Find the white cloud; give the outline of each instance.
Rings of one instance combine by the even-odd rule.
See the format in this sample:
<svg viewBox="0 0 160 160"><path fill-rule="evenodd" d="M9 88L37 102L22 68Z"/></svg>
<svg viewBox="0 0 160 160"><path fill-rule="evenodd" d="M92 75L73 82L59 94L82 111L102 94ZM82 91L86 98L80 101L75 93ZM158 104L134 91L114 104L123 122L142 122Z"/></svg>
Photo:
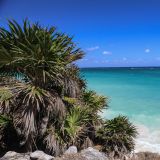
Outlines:
<svg viewBox="0 0 160 160"><path fill-rule="evenodd" d="M145 51L145 53L150 53L151 50L148 48L146 48Z"/></svg>
<svg viewBox="0 0 160 160"><path fill-rule="evenodd" d="M127 61L127 58L125 57L122 58L123 61Z"/></svg>
<svg viewBox="0 0 160 160"><path fill-rule="evenodd" d="M113 53L109 51L103 51L103 54L106 55L111 55Z"/></svg>
<svg viewBox="0 0 160 160"><path fill-rule="evenodd" d="M97 46L93 46L95 47L91 47L86 49L88 51L92 51L97 50L101 47Z"/></svg>

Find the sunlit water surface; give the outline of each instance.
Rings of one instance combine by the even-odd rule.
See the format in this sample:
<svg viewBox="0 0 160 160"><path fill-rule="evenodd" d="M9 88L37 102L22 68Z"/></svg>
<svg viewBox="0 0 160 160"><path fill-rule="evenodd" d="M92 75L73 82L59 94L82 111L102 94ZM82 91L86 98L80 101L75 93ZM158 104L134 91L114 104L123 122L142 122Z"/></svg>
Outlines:
<svg viewBox="0 0 160 160"><path fill-rule="evenodd" d="M108 110L104 110L102 116L108 119L112 118L120 114L128 116L133 123L137 126L139 132L139 136L136 140L136 151L145 151L160 152L160 68L154 68L148 67L150 68L98 68L82 69L81 72L84 77L87 81L87 86L88 88L96 91L100 94L104 95L108 97L110 101L109 106L110 106Z"/></svg>

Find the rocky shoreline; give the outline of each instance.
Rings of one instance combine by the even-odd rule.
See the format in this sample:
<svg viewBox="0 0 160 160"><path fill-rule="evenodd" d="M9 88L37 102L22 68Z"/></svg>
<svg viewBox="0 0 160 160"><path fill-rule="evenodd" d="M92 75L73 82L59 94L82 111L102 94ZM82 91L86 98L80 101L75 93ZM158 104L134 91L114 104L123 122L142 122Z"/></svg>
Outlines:
<svg viewBox="0 0 160 160"><path fill-rule="evenodd" d="M78 152L76 146L72 146L68 148L68 150L60 157L54 157L50 155L46 154L42 151L37 150L37 151L30 153L19 153L12 151L7 152L4 156L0 158L0 160L115 160L113 157L108 157L106 154L99 151L98 150L91 147L88 148L83 150L80 152ZM119 159L120 158L116 159L117 160L160 160L160 155L159 155L155 153L146 152L142 152L140 153L132 154L128 156L124 156L123 158Z"/></svg>

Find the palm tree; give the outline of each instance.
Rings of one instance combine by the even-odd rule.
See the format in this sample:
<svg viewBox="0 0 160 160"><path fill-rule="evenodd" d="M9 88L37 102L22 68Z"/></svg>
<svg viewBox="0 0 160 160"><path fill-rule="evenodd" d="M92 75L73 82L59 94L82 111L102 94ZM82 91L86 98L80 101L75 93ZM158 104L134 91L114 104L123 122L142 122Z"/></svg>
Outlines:
<svg viewBox="0 0 160 160"><path fill-rule="evenodd" d="M73 42L73 38L57 31L55 27L46 28L41 26L37 23L32 24L26 19L21 27L16 21L12 20L8 22L9 30L0 27L0 101L0 149L12 150L31 151L37 149L41 149L48 153L56 156L61 154L71 145L76 145L80 149L84 148L92 144L112 145L112 143L101 143L109 134L113 134L113 131L109 124L104 125L104 120L101 118L99 113L108 107L108 100L103 96L99 96L93 91L87 91L85 81L81 76L79 68L76 66L75 61L81 59L84 54ZM127 135L132 141L133 134L127 133ZM116 121L117 125L124 127L124 123L117 123L120 121ZM101 139L97 136L101 134ZM100 132L104 129L104 132Z"/></svg>
<svg viewBox="0 0 160 160"><path fill-rule="evenodd" d="M26 19L21 27L17 22L13 20L8 22L9 30L0 27L0 56L2 57L0 60L0 69L1 75L5 76L16 77L20 75L19 82L13 85L9 84L5 90L1 88L1 92L8 94L6 98L2 95L0 106L1 114L10 115L13 121L13 124L20 138L19 140L21 146L25 146L27 150L32 150L38 135L43 135L46 131L49 121L53 123L60 123L65 115L66 109L63 100L63 96L66 95L72 96L71 93L74 93L74 98L79 94L78 90L84 86L80 82L81 80L78 76L78 72L73 62L83 57L83 52L79 49L77 49L75 44L72 41L72 37L68 37L67 35L57 32L54 27L48 28L42 28L38 23L34 24L30 24ZM69 79L67 75L68 73L72 74ZM72 73L73 71L77 73Z"/></svg>

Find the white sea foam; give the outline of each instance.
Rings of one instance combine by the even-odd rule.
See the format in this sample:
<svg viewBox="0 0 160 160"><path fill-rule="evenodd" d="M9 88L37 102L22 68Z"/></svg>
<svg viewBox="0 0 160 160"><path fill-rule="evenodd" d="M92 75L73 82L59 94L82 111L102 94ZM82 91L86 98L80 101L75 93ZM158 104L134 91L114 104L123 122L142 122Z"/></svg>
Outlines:
<svg viewBox="0 0 160 160"><path fill-rule="evenodd" d="M152 130L143 125L137 125L138 132L139 134L135 141L135 152L146 152L149 151L147 152L159 153L160 155L160 131L159 129L155 130Z"/></svg>

